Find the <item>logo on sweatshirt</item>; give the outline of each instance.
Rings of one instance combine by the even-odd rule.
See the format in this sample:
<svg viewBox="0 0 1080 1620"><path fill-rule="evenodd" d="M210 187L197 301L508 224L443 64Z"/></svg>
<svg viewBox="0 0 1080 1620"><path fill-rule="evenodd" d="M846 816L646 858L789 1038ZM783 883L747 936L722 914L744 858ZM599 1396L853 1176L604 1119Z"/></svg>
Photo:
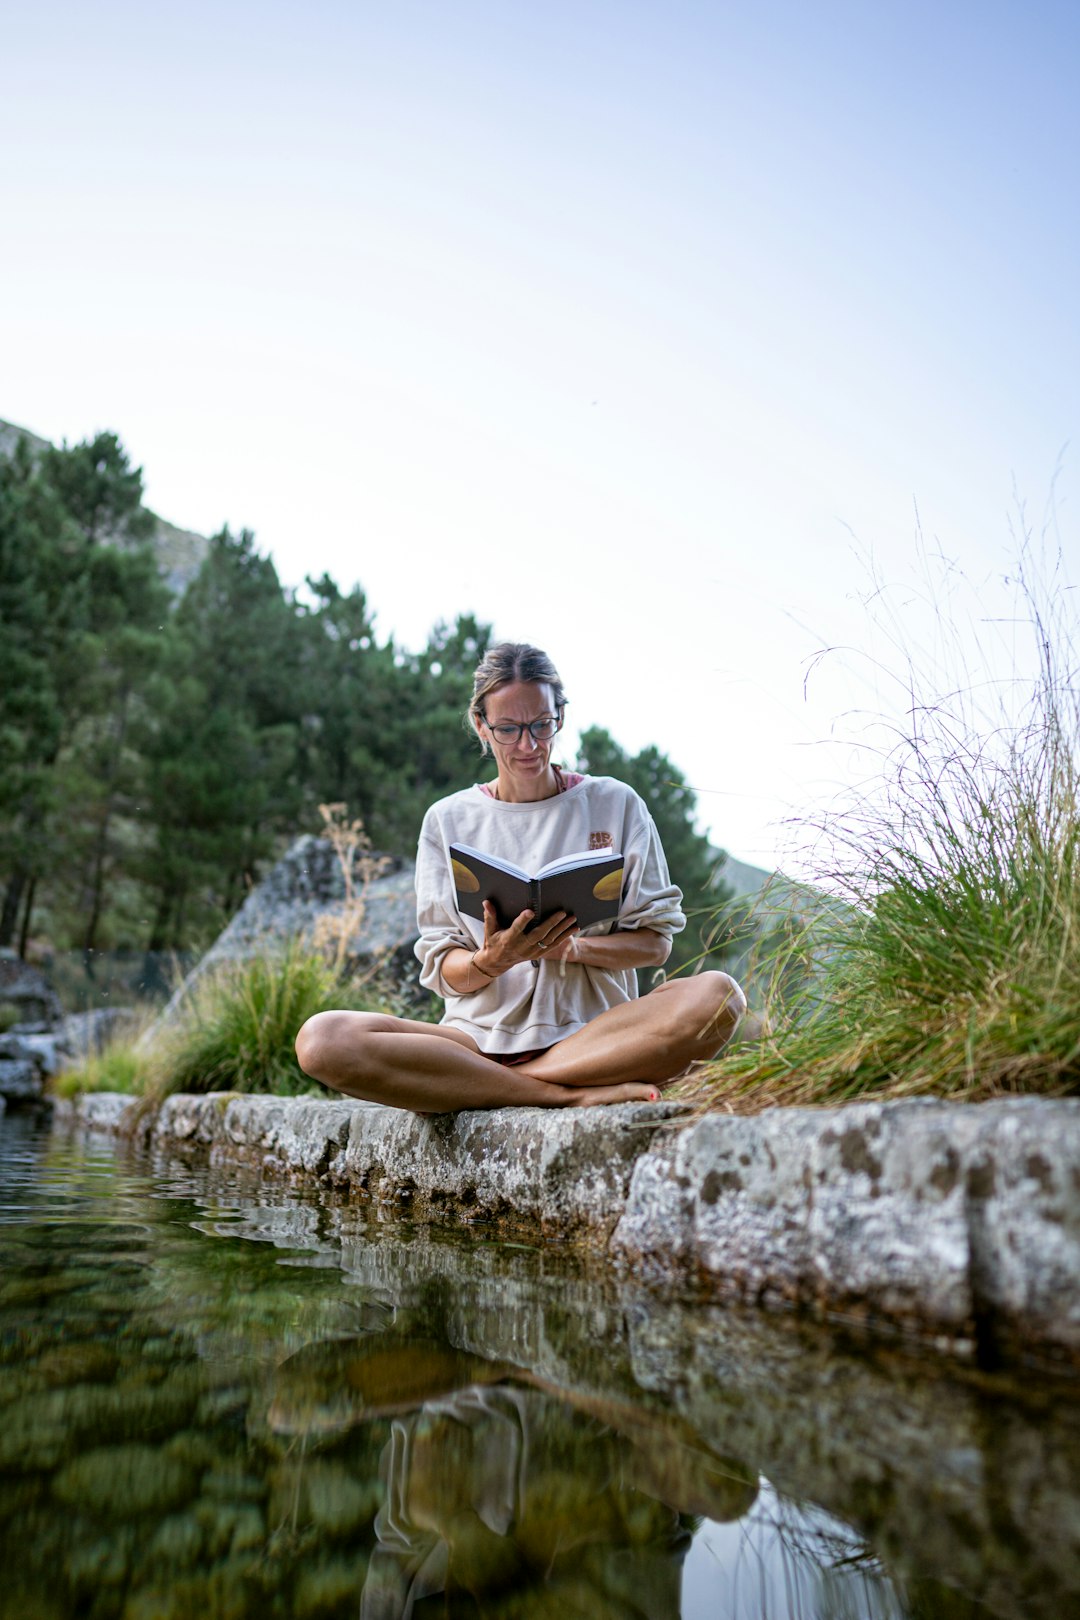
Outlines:
<svg viewBox="0 0 1080 1620"><path fill-rule="evenodd" d="M589 836L589 849L593 851L613 848L613 834L606 831L592 831Z"/></svg>

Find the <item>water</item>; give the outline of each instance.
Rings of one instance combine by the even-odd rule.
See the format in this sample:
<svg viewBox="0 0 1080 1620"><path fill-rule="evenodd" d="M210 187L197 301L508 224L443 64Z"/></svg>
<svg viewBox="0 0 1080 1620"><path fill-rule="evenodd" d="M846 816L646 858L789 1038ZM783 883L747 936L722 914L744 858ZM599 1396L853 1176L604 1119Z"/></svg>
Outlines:
<svg viewBox="0 0 1080 1620"><path fill-rule="evenodd" d="M234 1620L297 1617L613 1620L917 1620L1080 1615L1080 1391L1030 1378L1016 1384L959 1375L928 1359L854 1348L821 1331L716 1309L663 1303L553 1247L498 1242L478 1228L450 1235L261 1182L251 1174L118 1156L111 1144L77 1145L16 1118L0 1125L0 1616L14 1620Z"/></svg>

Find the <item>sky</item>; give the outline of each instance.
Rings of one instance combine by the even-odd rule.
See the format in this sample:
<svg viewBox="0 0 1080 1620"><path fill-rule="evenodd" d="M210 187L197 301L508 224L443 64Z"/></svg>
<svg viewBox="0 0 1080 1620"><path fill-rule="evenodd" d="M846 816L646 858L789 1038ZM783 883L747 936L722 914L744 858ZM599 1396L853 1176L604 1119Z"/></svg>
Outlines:
<svg viewBox="0 0 1080 1620"><path fill-rule="evenodd" d="M366 590L380 633L419 649L435 622L466 611L552 654L569 694L568 758L579 726L603 724L628 751L658 743L697 790L700 825L741 860L793 869L802 821L867 772L857 741L866 713L892 712L894 652L867 597L887 583L894 631L931 637L935 589L917 585L920 554L941 552L993 603L1025 521L1075 555L1080 380L1079 9L1073 4L759 0L754 4L578 0L190 3L183 8L43 3L4 9L0 61L0 416L59 442L113 429L144 472L147 504L174 523L203 532L250 527L290 587L322 572Z"/></svg>

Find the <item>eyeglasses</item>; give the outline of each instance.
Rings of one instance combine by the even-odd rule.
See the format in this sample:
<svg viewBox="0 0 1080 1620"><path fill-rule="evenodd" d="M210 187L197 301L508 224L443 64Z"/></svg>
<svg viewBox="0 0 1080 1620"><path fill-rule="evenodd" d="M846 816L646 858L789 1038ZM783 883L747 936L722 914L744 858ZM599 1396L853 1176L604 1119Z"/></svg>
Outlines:
<svg viewBox="0 0 1080 1620"><path fill-rule="evenodd" d="M520 723L502 722L494 724L488 721L486 716L482 716L484 722L492 736L493 740L503 747L513 746L519 742L524 732L528 731L535 742L541 743L551 740L561 728L562 722L560 718L542 717L530 723Z"/></svg>

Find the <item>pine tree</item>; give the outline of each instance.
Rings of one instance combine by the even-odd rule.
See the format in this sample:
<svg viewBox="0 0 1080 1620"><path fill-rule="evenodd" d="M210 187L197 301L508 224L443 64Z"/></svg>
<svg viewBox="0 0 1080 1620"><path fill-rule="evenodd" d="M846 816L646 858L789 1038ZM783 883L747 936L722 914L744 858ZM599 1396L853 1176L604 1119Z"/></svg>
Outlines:
<svg viewBox="0 0 1080 1620"><path fill-rule="evenodd" d="M50 803L50 767L58 752L63 723L53 652L56 570L60 561L58 541L63 515L54 511L55 525L43 524L33 496L34 468L24 439L19 441L12 459L0 462L0 758L0 876L4 884L0 913L0 946L10 946L27 928L34 887L45 858L44 827Z"/></svg>
<svg viewBox="0 0 1080 1620"><path fill-rule="evenodd" d="M578 769L594 775L610 775L630 785L645 802L655 822L673 881L682 889L688 928L675 938L667 971L692 964L708 967L721 966L728 933L722 912L732 893L728 886L716 881L714 871L723 856L695 826L695 796L681 771L653 744L631 757L603 727L591 727L581 733Z"/></svg>
<svg viewBox="0 0 1080 1620"><path fill-rule="evenodd" d="M151 846L140 872L155 894L147 947L153 950L186 946L192 938L216 932L239 905L284 836L295 831L303 801L298 772L303 663L300 617L281 587L272 561L256 552L253 535L225 530L212 538L207 556L176 611L168 652L168 678L157 690L157 733L148 743L148 819L152 828Z"/></svg>
<svg viewBox="0 0 1080 1620"><path fill-rule="evenodd" d="M42 454L39 466L41 476L55 491L72 520L79 526L88 544L111 542L115 544L146 542L152 535L156 526L154 516L142 506L143 481L141 469L134 469L118 437L112 432L102 432L72 447L50 448Z"/></svg>

